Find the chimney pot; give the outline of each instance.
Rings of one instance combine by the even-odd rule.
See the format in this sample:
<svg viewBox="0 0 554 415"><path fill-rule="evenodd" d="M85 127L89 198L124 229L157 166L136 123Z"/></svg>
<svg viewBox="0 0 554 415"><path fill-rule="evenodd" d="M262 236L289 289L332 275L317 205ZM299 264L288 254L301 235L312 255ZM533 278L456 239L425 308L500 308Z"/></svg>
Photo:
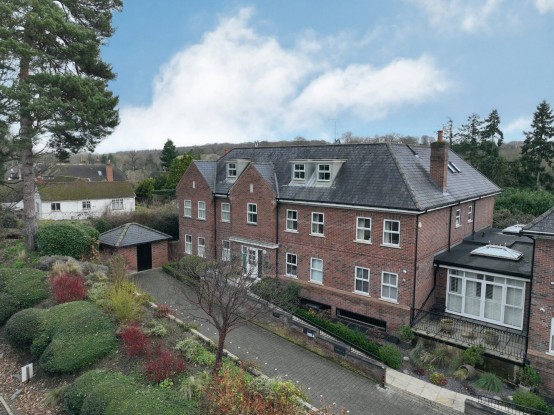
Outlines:
<svg viewBox="0 0 554 415"><path fill-rule="evenodd" d="M438 142L442 142L443 140L443 132L442 130L438 130L437 133L437 140Z"/></svg>

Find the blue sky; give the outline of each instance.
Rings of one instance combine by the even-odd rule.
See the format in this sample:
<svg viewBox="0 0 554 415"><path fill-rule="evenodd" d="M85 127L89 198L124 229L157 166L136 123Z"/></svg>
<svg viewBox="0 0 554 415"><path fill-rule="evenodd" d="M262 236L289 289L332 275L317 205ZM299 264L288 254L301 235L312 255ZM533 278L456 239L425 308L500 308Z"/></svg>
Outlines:
<svg viewBox="0 0 554 415"><path fill-rule="evenodd" d="M265 1L181 0L126 0L123 11L114 16L115 33L103 50L103 59L112 64L118 78L109 85L120 98L121 125L98 148L99 152L161 148L168 137L180 146L220 142L305 138L333 140L336 128L338 136L347 131L363 136L396 133L418 136L435 134L450 117L458 127L473 111L484 118L496 107L502 119L501 126L508 140L521 140L523 130L528 130L536 106L544 99L554 105L554 0L344 0Z"/></svg>

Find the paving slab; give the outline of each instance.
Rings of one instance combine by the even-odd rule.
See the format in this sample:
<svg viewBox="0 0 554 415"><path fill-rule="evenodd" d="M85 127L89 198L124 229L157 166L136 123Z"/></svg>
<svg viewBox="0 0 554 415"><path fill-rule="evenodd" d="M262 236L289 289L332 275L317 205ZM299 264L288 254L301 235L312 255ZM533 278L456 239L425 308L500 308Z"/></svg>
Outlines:
<svg viewBox="0 0 554 415"><path fill-rule="evenodd" d="M255 325L247 324L230 332L226 340L225 348L240 358L254 362L264 374L290 380L302 386L315 406L319 406L321 400L328 404L334 403L346 409L348 414L362 415L413 414L457 414L461 413L450 407L439 405L435 402L419 397L426 383L398 372L393 376L401 378L400 382L407 381L405 377L417 380L422 383L408 383L407 388L412 387L416 394L411 394L395 386L381 388L372 380L344 368L335 362L328 360ZM196 307L188 301L185 292L191 288L158 270L150 270L134 274L133 278L140 287L156 298L156 302L166 304L176 311L176 316L186 321L196 321L200 324L199 331L215 341L217 333L204 314Z"/></svg>

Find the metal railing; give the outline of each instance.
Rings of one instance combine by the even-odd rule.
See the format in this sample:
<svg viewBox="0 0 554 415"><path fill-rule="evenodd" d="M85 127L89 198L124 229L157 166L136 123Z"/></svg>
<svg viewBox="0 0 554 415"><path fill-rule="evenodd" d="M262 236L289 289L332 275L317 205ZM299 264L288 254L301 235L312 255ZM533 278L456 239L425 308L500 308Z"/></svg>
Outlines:
<svg viewBox="0 0 554 415"><path fill-rule="evenodd" d="M482 404L495 409L505 414L512 415L547 415L550 413L539 410L519 405L509 402L485 396L481 395L477 396L478 402Z"/></svg>
<svg viewBox="0 0 554 415"><path fill-rule="evenodd" d="M456 344L468 347L475 344L482 344L486 349L486 353L499 357L519 362L523 362L526 356L526 352L525 348L527 336L512 330L495 327L488 324L462 318L448 314L426 310L416 309L413 328L416 332Z"/></svg>

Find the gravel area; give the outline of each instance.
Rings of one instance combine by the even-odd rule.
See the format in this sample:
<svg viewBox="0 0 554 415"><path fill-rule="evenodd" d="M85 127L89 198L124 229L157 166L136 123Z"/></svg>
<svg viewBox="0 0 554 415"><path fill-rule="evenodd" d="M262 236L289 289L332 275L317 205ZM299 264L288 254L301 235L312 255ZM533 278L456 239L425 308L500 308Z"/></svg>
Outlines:
<svg viewBox="0 0 554 415"><path fill-rule="evenodd" d="M51 386L51 379L39 375L26 384L21 382L20 368L25 364L29 363L28 359L11 350L10 346L6 344L2 333L0 333L0 394L9 406L14 415L55 415L64 413L60 409L47 407L44 403L44 398L48 390ZM7 414L1 403L0 405L0 414Z"/></svg>

